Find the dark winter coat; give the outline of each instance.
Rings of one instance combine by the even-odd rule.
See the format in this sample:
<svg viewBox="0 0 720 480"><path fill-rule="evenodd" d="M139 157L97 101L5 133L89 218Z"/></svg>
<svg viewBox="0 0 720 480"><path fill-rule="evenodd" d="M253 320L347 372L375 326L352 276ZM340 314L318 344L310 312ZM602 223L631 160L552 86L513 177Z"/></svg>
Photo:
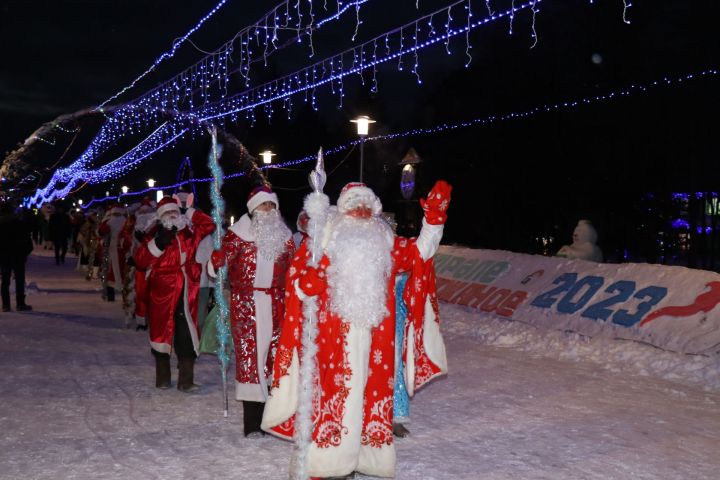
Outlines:
<svg viewBox="0 0 720 480"><path fill-rule="evenodd" d="M48 238L54 242L69 238L72 230L72 227L69 216L65 213L61 212L56 212L51 215L49 222Z"/></svg>
<svg viewBox="0 0 720 480"><path fill-rule="evenodd" d="M33 251L33 244L31 239L30 230L25 223L13 215L2 215L0 219L0 263L5 263L15 261L19 259L24 259Z"/></svg>

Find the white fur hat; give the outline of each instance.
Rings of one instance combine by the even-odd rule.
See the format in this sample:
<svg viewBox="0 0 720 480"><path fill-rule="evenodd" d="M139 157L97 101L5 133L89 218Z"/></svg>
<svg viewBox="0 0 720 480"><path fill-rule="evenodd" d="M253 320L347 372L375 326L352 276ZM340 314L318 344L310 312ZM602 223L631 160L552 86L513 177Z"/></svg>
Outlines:
<svg viewBox="0 0 720 480"><path fill-rule="evenodd" d="M161 199L158 205L157 211L156 213L159 218L165 213L169 211L174 210L180 213L180 208L176 200L170 196L166 196Z"/></svg>
<svg viewBox="0 0 720 480"><path fill-rule="evenodd" d="M137 209L135 213L138 214L151 213L155 210L155 206L152 204L155 202L150 201L149 198L144 198L140 204L139 208Z"/></svg>
<svg viewBox="0 0 720 480"><path fill-rule="evenodd" d="M361 205L365 205L371 209L374 215L379 215L382 211L382 205L380 200L370 188L363 183L349 183L342 189L337 202L337 206L340 213L345 213Z"/></svg>
<svg viewBox="0 0 720 480"><path fill-rule="evenodd" d="M123 215L126 213L126 209L121 204L117 203L113 203L110 207L108 213L113 214L119 214Z"/></svg>
<svg viewBox="0 0 720 480"><path fill-rule="evenodd" d="M277 195L269 188L265 186L261 186L254 189L250 194L248 198L247 205L248 212L251 214L258 206L265 202L270 202L274 203L277 209L279 209L279 203Z"/></svg>

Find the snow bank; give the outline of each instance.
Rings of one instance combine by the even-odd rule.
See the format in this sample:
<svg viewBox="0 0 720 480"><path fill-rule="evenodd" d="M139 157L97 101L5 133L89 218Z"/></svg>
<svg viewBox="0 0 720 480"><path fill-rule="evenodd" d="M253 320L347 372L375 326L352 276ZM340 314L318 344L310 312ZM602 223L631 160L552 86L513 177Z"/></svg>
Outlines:
<svg viewBox="0 0 720 480"><path fill-rule="evenodd" d="M489 314L478 313L475 309L458 305L441 304L442 330L448 342L452 344L455 337L474 338L481 345L510 348L534 355L562 360L581 362L586 361L596 363L613 372L624 374L657 377L672 381L696 385L708 391L720 391L720 356L691 355L665 351L646 343L605 336L589 337L570 330L564 331L551 329L544 325L499 318Z"/></svg>

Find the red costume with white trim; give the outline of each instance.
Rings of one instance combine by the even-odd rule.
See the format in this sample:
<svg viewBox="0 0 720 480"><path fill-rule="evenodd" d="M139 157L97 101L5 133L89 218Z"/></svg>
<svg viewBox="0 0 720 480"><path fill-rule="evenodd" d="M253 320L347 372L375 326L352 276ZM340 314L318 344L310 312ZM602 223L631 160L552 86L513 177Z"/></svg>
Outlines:
<svg viewBox="0 0 720 480"><path fill-rule="evenodd" d="M155 226L157 221L157 217L152 202L146 197L142 202L140 207L135 213L134 231L128 232L129 236L124 241L130 243L130 248L129 257L133 257L136 252L142 243L151 240L155 233ZM139 325L146 325L147 293L147 278L149 274L149 270L139 269L136 264L134 274L135 304L135 319Z"/></svg>
<svg viewBox="0 0 720 480"><path fill-rule="evenodd" d="M100 237L109 236L109 251L107 279L107 285L116 289L121 289L123 286L123 281L126 256L127 251L122 251L120 242L122 230L126 220L125 216L125 209L118 204L114 204L109 211L110 216L99 225L98 232Z"/></svg>
<svg viewBox="0 0 720 480"><path fill-rule="evenodd" d="M285 276L294 251L290 230L285 225L278 211L279 203L277 195L267 186L261 186L251 192L247 202L248 214L244 215L230 227L223 240L220 250L213 252L209 273L213 277L215 271L223 265L229 266L227 276L231 289L230 316L236 363L236 400L248 402L265 402L268 394L268 379L271 375L277 342L280 334L284 312ZM252 416L254 421L246 424L246 435L253 429L259 429L260 416L255 417L245 412L246 421ZM272 205L259 208L263 203Z"/></svg>
<svg viewBox="0 0 720 480"><path fill-rule="evenodd" d="M200 240L215 230L215 225L209 216L200 211L189 208L185 215L190 219L190 225L177 232L175 238L162 250L158 248L154 239L144 242L138 249L134 257L137 270L151 270L147 280L147 313L151 346L157 352L170 353L172 349L175 324L173 320L174 313L180 299L183 298L183 304L195 352L198 354L199 342L197 327L197 297L199 286L200 265L195 262L195 253ZM164 198L158 209L158 217L162 214Z"/></svg>
<svg viewBox="0 0 720 480"><path fill-rule="evenodd" d="M249 215L245 215L230 227L223 240L220 252L226 260L228 267L227 277L230 285L230 315L236 362L236 400L265 402L267 395L267 379L271 374L284 313L285 276L295 249L290 236L287 240L284 252L272 263L258 255L257 247L251 229L251 221ZM212 270L216 270L221 265L213 265ZM260 362L262 369L257 368Z"/></svg>
<svg viewBox="0 0 720 480"><path fill-rule="evenodd" d="M316 373L312 406L312 439L307 456L307 471L310 476L325 477L346 475L354 471L369 475L391 477L395 474L395 456L392 427L394 372L395 306L394 283L399 272L410 272L405 298L410 310L404 349L407 367L405 376L410 394L433 378L448 371L444 343L440 334L432 259L441 239L451 187L443 182L428 198L434 200L429 206L420 236L416 239L394 237L388 226L382 248L387 248L387 260L382 260L385 287L380 294L380 317L376 323L365 324L362 317L353 319L354 309L363 311L363 306L344 308L337 300L345 295L343 302L349 304L357 301L343 293L337 271L345 261L333 253L333 240L340 235L350 252L354 245L370 245L358 234L357 242L334 230L343 220L337 221L358 205L371 209L377 223L381 207L378 199L363 184L351 184L344 189L338 201L339 216L329 221L324 233L324 253L317 268L309 267L310 253L307 240L295 253L288 276L288 289L285 320L276 358L271 395L266 406L262 425L265 430L288 439L293 438L300 385L299 373L304 322L303 299L317 295L318 300Z"/></svg>

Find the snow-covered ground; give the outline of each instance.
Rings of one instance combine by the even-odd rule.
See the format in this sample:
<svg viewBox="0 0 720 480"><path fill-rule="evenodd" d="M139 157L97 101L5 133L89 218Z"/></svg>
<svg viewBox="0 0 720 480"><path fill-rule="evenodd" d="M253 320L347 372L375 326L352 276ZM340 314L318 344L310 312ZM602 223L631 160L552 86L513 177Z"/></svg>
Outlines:
<svg viewBox="0 0 720 480"><path fill-rule="evenodd" d="M715 358L681 356L627 341L589 340L570 333L537 331L535 327L485 317L458 306L441 306L451 373L420 391L411 403L411 437L398 440L398 479L720 479L720 362ZM199 395L185 395L174 389L163 391L154 389L154 368L145 333L125 329L120 305L101 302L97 287L72 270L74 258L57 268L44 250L30 259L28 281L36 285L27 296L34 313L0 313L0 479L286 479L292 446L274 438L244 439L239 404L232 403L229 418L223 418L219 371L215 357L205 356L198 361L196 380L204 385Z"/></svg>

